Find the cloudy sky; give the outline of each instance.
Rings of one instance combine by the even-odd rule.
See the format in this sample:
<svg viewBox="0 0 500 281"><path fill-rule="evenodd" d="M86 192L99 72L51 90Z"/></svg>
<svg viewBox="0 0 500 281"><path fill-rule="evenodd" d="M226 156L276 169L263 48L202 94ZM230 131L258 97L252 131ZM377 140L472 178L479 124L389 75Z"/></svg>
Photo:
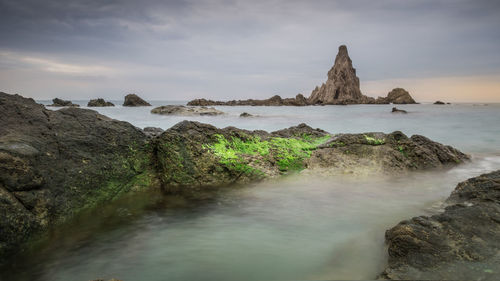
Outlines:
<svg viewBox="0 0 500 281"><path fill-rule="evenodd" d="M85 99L97 97L120 100L126 93L135 92L147 99L158 100L186 100L199 97L218 99L249 98L265 98L275 94L287 97L301 93L308 96L313 88L326 80L326 73L332 65L339 45L346 44L360 80L363 93L370 96L386 95L393 87L406 87L418 101L469 101L500 102L500 1L464 0L409 0L309 1L279 0L256 1L240 0L183 1L87 0L0 0L0 91L18 93L38 99L49 99L57 96L70 99Z"/></svg>

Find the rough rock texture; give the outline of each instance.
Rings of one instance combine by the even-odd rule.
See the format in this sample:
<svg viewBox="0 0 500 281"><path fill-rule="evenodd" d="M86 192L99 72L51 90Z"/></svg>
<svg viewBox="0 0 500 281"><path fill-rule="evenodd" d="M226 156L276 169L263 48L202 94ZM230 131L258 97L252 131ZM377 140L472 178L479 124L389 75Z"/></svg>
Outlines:
<svg viewBox="0 0 500 281"><path fill-rule="evenodd" d="M164 132L164 130L160 128L156 127L145 127L143 130L144 134L151 138L154 137L158 136Z"/></svg>
<svg viewBox="0 0 500 281"><path fill-rule="evenodd" d="M278 94L268 99L262 100L249 99L245 100L234 100L225 102L223 101L217 101L202 99L196 99L188 102L187 106L213 106L217 105L228 106L303 106L308 105L307 99L301 94L299 94L294 98L287 98L283 99Z"/></svg>
<svg viewBox="0 0 500 281"><path fill-rule="evenodd" d="M47 106L62 107L70 106L73 107L79 107L79 105L78 104L74 104L70 101L63 100L58 98L55 98L51 101L53 101L53 104Z"/></svg>
<svg viewBox="0 0 500 281"><path fill-rule="evenodd" d="M151 104L150 104L135 94L128 94L127 96L126 94L124 101L123 106L151 106Z"/></svg>
<svg viewBox="0 0 500 281"><path fill-rule="evenodd" d="M459 184L447 200L448 205L443 213L429 217L423 216L400 222L398 225L386 232L386 241L389 246L389 265L380 277L389 279L436 280L500 280L500 170L470 179Z"/></svg>
<svg viewBox="0 0 500 281"><path fill-rule="evenodd" d="M391 112L394 113L401 113L405 114L408 112L405 110L399 109L395 107L393 107Z"/></svg>
<svg viewBox="0 0 500 281"><path fill-rule="evenodd" d="M356 70L352 67L352 62L348 54L347 47L342 44L339 48L334 65L328 73L328 80L320 87L316 87L312 92L308 100L309 104L347 104L368 103L369 98L363 95L360 90L360 84L359 79L356 75Z"/></svg>
<svg viewBox="0 0 500 281"><path fill-rule="evenodd" d="M401 132L397 131L390 134L378 133L352 134L342 134L334 136L328 141L318 147L307 161L306 166L311 170L315 170L322 171L323 174L355 174L364 175L368 174L389 173L408 170L418 170L445 167L462 163L470 158L461 152L451 147L433 141L421 135L414 135L409 138Z"/></svg>
<svg viewBox="0 0 500 281"><path fill-rule="evenodd" d="M396 88L394 89L388 93L387 97L383 98L379 98L375 101L378 103L383 103L404 104L413 104L417 103L415 101L405 89L401 88Z"/></svg>
<svg viewBox="0 0 500 281"><path fill-rule="evenodd" d="M116 106L113 103L105 101L104 99L100 98L96 99L93 99L88 102L87 106L90 107L101 107Z"/></svg>
<svg viewBox="0 0 500 281"><path fill-rule="evenodd" d="M212 107L207 107L203 106L199 107L190 106L174 105L168 105L164 106L157 107L151 110L152 114L170 115L195 116L197 115L206 116L212 116L224 114L224 112L218 110Z"/></svg>
<svg viewBox="0 0 500 281"><path fill-rule="evenodd" d="M142 131L125 122L113 120L90 110L70 107L52 111L30 99L4 93L0 93L0 256L15 245L30 238L36 233L65 220L83 209L91 207L131 190L143 188L152 182L150 171L150 153L145 142L147 138Z"/></svg>

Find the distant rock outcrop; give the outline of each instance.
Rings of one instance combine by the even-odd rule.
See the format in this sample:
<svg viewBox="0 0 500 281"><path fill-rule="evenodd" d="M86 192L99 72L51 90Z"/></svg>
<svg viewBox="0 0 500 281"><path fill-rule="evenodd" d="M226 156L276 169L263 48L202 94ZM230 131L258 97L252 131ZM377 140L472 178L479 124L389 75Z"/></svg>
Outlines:
<svg viewBox="0 0 500 281"><path fill-rule="evenodd" d="M388 93L387 97L383 98L378 97L380 98L377 99L377 103L382 103L403 104L414 104L416 103L414 99L410 96L409 92L402 88L396 88L394 89Z"/></svg>
<svg viewBox="0 0 500 281"><path fill-rule="evenodd" d="M441 101L437 100L439 101L434 102L435 105L445 105L445 103Z"/></svg>
<svg viewBox="0 0 500 281"><path fill-rule="evenodd" d="M308 100L309 104L356 104L373 102L372 99L365 96L361 93L359 79L356 75L356 71L348 54L347 47L341 44L333 66L328 73L328 80L320 87L316 87L312 92Z"/></svg>
<svg viewBox="0 0 500 281"><path fill-rule="evenodd" d="M206 106L198 107L189 106L175 105L167 105L163 106L157 107L151 110L151 113L165 115L172 115L193 116L197 115L202 116L211 116L224 114L224 112L218 110L212 107L204 107Z"/></svg>
<svg viewBox="0 0 500 281"><path fill-rule="evenodd" d="M60 107L70 106L73 107L79 107L79 105L77 104L72 103L71 101L64 100L57 98L55 98L51 101L53 101L53 104L47 106Z"/></svg>
<svg viewBox="0 0 500 281"><path fill-rule="evenodd" d="M135 94L129 94L125 96L125 100L124 101L123 106L151 106L151 104L147 102Z"/></svg>
<svg viewBox="0 0 500 281"><path fill-rule="evenodd" d="M87 106L90 107L101 107L116 106L113 103L105 101L104 99L100 98L96 99L93 99L88 102Z"/></svg>
<svg viewBox="0 0 500 281"><path fill-rule="evenodd" d="M241 113L239 117L253 117L253 115L246 112L242 112L244 113Z"/></svg>
<svg viewBox="0 0 500 281"><path fill-rule="evenodd" d="M301 94L299 94L294 98L287 98L283 99L278 94L268 99L260 100L253 99L241 100L234 100L225 102L223 101L217 101L202 99L196 99L191 101L186 104L189 106L217 106L215 105L224 106L303 106L308 105L307 99Z"/></svg>

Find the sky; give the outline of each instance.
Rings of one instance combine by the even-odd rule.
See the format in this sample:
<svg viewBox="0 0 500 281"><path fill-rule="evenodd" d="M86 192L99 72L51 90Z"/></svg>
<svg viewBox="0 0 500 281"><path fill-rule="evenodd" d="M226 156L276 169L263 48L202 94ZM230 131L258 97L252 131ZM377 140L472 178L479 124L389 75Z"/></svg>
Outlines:
<svg viewBox="0 0 500 281"><path fill-rule="evenodd" d="M299 93L309 96L315 86L325 82L327 73L333 64L339 45L346 44L361 84L362 93L369 96L385 96L392 88L403 87L418 101L487 102L500 102L500 1L466 0L354 0L348 1L242 0L180 1L90 0L0 0L0 91L20 94L37 99L50 99L57 97L68 99L85 99L101 97L112 100L120 100L128 93L136 93L149 100L189 100L194 98L229 99L266 98L276 94L289 98Z"/></svg>

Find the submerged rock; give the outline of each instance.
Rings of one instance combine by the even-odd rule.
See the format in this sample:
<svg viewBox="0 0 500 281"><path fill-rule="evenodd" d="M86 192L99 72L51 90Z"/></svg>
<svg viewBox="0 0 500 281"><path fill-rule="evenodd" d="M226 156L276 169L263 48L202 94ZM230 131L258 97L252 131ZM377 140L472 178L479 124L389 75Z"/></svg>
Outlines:
<svg viewBox="0 0 500 281"><path fill-rule="evenodd" d="M147 102L135 94L128 94L127 96L126 94L124 101L123 106L129 106L133 107L138 106L151 106L151 104Z"/></svg>
<svg viewBox="0 0 500 281"><path fill-rule="evenodd" d="M128 123L111 119L92 110L69 107L52 112L33 100L0 92L0 256L18 244L51 227L70 218L81 210L94 207L98 204L114 198L126 192L149 187L153 180L150 168L150 152L146 146L147 137L142 131Z"/></svg>
<svg viewBox="0 0 500 281"><path fill-rule="evenodd" d="M53 104L47 106L60 107L79 107L79 105L77 104L72 103L71 101L64 100L57 98L55 98L51 101L53 101Z"/></svg>
<svg viewBox="0 0 500 281"><path fill-rule="evenodd" d="M399 109L395 107L393 107L391 112L394 113L400 113L407 114L407 111L405 110Z"/></svg>
<svg viewBox="0 0 500 281"><path fill-rule="evenodd" d="M90 107L105 107L112 106L110 107L116 106L113 103L105 101L104 99L100 98L96 99L93 99L88 102L87 106Z"/></svg>
<svg viewBox="0 0 500 281"><path fill-rule="evenodd" d="M240 114L239 117L252 117L255 116L246 112L244 112Z"/></svg>
<svg viewBox="0 0 500 281"><path fill-rule="evenodd" d="M203 106L199 107L190 106L174 105L168 105L164 106L157 107L151 110L152 114L170 115L195 116L197 115L204 116L212 116L224 114L224 112L218 110L212 107L207 107Z"/></svg>
<svg viewBox="0 0 500 281"><path fill-rule="evenodd" d="M446 201L448 205L443 213L429 217L423 216L414 218L402 222L386 232L386 241L389 246L389 264L381 276L383 278L403 280L500 280L500 170L470 179L459 184Z"/></svg>

